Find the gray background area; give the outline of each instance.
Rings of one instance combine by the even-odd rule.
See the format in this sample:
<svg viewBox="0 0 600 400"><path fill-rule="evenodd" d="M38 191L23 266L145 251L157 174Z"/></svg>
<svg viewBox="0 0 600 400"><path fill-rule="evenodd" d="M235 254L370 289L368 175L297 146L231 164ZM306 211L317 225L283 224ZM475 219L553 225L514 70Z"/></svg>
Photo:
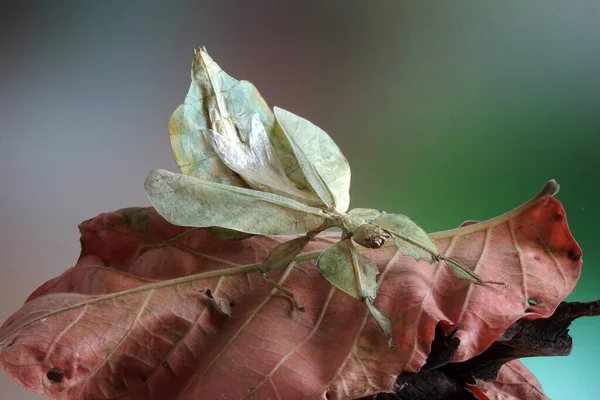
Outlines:
<svg viewBox="0 0 600 400"><path fill-rule="evenodd" d="M253 1L200 2L108 1L2 1L0 8L0 321L11 315L37 286L75 264L79 251L77 224L102 212L148 203L142 185L150 168L176 169L169 146L166 124L170 113L182 101L188 86L192 48L205 45L222 67L236 77L252 81L271 105L279 105L307 118L329 132L347 156L353 169L352 206L373 207L407 214L431 232L452 227L467 219L485 219L510 209L533 195L550 177L563 186L558 196L565 206L572 231L584 250L584 274L571 299L592 300L600 297L600 251L596 242L599 211L600 89L600 3L593 1L418 2L380 1ZM600 320L577 321L572 330L576 347L570 357L527 360L553 399L594 399L600 389L597 372L600 368L598 339ZM0 373L0 397L6 399L37 399L41 396L25 392L4 373Z"/></svg>

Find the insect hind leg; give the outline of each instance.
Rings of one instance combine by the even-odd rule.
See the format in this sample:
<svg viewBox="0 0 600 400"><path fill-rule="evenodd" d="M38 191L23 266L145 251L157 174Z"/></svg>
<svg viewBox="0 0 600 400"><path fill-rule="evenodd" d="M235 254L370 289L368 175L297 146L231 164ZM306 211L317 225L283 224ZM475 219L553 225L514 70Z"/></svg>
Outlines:
<svg viewBox="0 0 600 400"><path fill-rule="evenodd" d="M266 272L263 270L260 271L262 277L266 280L267 283L282 292L285 296L289 298L292 303L294 308L300 312L304 312L305 308L299 305L293 292L283 286L278 282L266 275Z"/></svg>

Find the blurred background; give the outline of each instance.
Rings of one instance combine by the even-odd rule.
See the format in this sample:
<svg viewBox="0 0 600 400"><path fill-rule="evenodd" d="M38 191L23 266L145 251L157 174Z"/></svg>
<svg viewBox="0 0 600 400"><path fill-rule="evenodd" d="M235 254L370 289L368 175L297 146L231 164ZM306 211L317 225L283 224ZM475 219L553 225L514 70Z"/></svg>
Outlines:
<svg viewBox="0 0 600 400"><path fill-rule="evenodd" d="M205 45L214 59L234 77L253 81L270 105L279 105L316 123L331 135L348 158L353 172L351 204L407 214L430 232L454 227L467 219L487 219L508 210L533 196L552 177L563 186L557 197L564 203L572 232L584 251L583 275L570 300L590 301L600 297L600 251L596 234L600 219L600 78L600 1L409 2L391 1L124 1L1 1L0 10L0 322L17 310L32 290L76 263L79 251L77 224L102 212L149 203L142 187L148 170L158 168L177 170L171 154L166 126L171 111L182 102L188 88L192 48ZM552 399L593 399L599 393L600 347L598 340L599 318L576 321L571 330L575 345L571 356L525 360ZM40 399L38 395L27 393L2 372L0 376L0 397L7 399Z"/></svg>

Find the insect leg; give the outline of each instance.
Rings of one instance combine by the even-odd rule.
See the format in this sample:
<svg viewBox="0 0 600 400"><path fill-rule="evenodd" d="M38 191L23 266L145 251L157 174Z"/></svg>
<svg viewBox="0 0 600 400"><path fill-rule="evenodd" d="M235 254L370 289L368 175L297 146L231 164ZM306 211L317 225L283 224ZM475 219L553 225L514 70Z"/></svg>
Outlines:
<svg viewBox="0 0 600 400"><path fill-rule="evenodd" d="M152 248L161 248L170 245L187 236L198 231L199 230L204 228L195 227L189 229L170 239L166 240L161 243L157 244L145 245L141 246L139 250L140 254L146 250Z"/></svg>
<svg viewBox="0 0 600 400"><path fill-rule="evenodd" d="M444 260L446 264L454 274L456 276L461 279L465 279L470 280L477 284L490 284L501 285L507 288L511 286L503 282L495 281L491 281L485 280L473 271L468 268L458 261L450 257L440 256L440 259Z"/></svg>
<svg viewBox="0 0 600 400"><path fill-rule="evenodd" d="M304 312L305 308L299 305L293 292L283 286L278 282L266 275L266 272L263 270L261 270L261 276L265 279L267 283L274 287L286 295L290 300L293 304L294 308L299 311Z"/></svg>

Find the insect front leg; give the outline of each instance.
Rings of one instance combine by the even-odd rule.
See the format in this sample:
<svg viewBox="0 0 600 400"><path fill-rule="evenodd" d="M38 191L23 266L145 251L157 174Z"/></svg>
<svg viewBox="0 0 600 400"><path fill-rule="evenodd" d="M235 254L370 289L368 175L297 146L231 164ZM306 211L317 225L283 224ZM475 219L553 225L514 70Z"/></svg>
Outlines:
<svg viewBox="0 0 600 400"><path fill-rule="evenodd" d="M295 309L303 312L304 308L297 303L295 295L288 289L284 287L278 282L267 276L265 272L286 268L292 264L295 258L314 237L315 234L311 232L305 236L301 236L286 242L281 243L272 249L267 255L263 261L260 272L264 279L271 285L289 297L293 304Z"/></svg>

